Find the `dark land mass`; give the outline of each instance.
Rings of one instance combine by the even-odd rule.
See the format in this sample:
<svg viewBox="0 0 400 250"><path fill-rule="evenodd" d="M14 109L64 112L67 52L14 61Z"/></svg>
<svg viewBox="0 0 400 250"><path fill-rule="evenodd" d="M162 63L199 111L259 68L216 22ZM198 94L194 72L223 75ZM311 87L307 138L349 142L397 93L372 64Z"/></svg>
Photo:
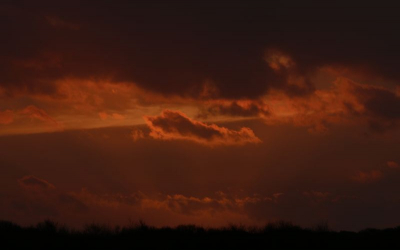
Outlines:
<svg viewBox="0 0 400 250"><path fill-rule="evenodd" d="M332 231L325 223L310 229L305 229L287 222L273 223L261 228L251 228L243 226L232 226L220 228L204 228L193 225L183 225L172 228L168 227L159 228L148 226L141 222L128 227L114 227L92 224L81 230L74 230L50 221L45 221L34 226L23 227L7 221L0 221L0 238L1 242L0 249L400 249L400 227L384 229L366 229L358 232L340 231Z"/></svg>

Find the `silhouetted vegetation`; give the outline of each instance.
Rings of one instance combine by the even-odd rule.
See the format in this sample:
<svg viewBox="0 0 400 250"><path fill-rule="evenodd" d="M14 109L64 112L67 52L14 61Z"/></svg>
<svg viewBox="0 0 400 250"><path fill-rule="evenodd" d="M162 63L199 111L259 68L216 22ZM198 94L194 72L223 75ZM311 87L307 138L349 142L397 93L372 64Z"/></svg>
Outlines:
<svg viewBox="0 0 400 250"><path fill-rule="evenodd" d="M0 221L0 229L2 245L1 249L101 249L400 249L400 227L381 230L375 229L368 229L357 232L340 231L340 232L330 230L327 224L323 223L311 229L305 229L287 222L281 222L269 224L262 228L258 228L233 225L221 228L204 228L193 225L183 225L172 228L168 227L158 228L149 226L142 222L128 227L111 227L94 224L86 226L83 230L73 230L51 221L46 221L30 227L22 227L7 221Z"/></svg>

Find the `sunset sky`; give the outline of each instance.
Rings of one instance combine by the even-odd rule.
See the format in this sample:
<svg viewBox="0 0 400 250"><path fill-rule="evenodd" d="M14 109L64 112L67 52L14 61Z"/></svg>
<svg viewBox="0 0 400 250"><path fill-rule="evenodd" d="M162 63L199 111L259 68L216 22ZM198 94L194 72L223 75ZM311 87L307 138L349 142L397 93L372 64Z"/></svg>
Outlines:
<svg viewBox="0 0 400 250"><path fill-rule="evenodd" d="M41 1L3 0L0 5L0 219L28 226L48 218L77 228L91 222L124 225L141 220L153 226L172 226L189 223L204 226L224 226L230 223L257 226L283 219L306 227L325 221L335 229L357 230L368 227L382 228L400 226L400 4L395 1L201 1Z"/></svg>

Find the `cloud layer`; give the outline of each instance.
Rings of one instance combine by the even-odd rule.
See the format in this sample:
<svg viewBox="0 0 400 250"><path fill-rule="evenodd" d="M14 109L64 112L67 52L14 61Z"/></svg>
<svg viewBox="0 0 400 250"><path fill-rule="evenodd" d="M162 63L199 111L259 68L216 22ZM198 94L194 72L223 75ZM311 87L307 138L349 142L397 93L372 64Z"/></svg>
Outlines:
<svg viewBox="0 0 400 250"><path fill-rule="evenodd" d="M1 51L2 56L0 85L9 89L22 88L34 93L54 93L53 81L69 77L83 79L110 77L116 82L133 82L148 90L159 93L197 96L198 91L205 82L213 82L223 98L253 98L261 96L271 89L281 89L293 95L307 94L314 89L307 76L321 66L332 65L354 68L360 68L389 80L400 80L397 66L399 36L393 32L399 21L395 2L378 8L371 4L360 1L345 4L340 1L330 4L307 1L300 4L294 0L288 3L251 1L247 3L238 2L220 3L171 1L167 6L160 1L142 3L120 0L118 6L105 2L100 4L93 1L82 4L78 1L60 1L56 3L46 0L41 0L35 5L25 1L1 3L3 23L1 29L9 42ZM299 88L288 82L288 73L291 77L305 75L306 88ZM31 42L26 44L24 37L31 37ZM361 9L355 15L354 8Z"/></svg>

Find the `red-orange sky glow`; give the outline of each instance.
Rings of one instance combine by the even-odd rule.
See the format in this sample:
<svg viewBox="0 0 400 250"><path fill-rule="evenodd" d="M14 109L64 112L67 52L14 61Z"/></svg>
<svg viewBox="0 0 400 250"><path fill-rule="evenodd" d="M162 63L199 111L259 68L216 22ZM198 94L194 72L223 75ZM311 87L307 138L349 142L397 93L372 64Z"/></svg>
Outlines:
<svg viewBox="0 0 400 250"><path fill-rule="evenodd" d="M28 226L48 218L77 228L92 222L124 225L141 220L156 227L191 223L206 226L223 226L231 223L260 226L272 221L287 220L307 227L326 220L333 228L353 230L369 227L399 226L400 153L400 74L398 68L400 36L396 31L400 22L398 3L379 8L360 1L349 3L320 3L305 1L154 1L39 1L1 1L0 6L0 28L3 37L0 48L0 218Z"/></svg>

